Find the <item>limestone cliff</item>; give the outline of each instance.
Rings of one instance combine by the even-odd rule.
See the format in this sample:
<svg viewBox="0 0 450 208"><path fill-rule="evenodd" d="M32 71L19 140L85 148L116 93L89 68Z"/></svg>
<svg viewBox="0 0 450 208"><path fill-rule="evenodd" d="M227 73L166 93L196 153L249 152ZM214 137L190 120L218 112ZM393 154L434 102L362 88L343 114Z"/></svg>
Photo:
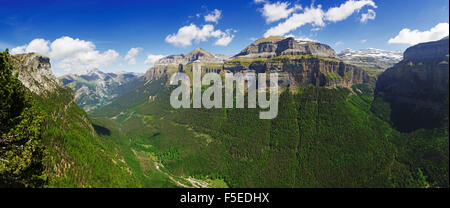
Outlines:
<svg viewBox="0 0 450 208"><path fill-rule="evenodd" d="M310 84L332 88L337 87L350 87L355 84L363 83L369 80L367 73L361 68L347 64L340 60L335 58L336 54L332 48L324 44L312 42L298 41L293 38L275 37L261 38L247 47L238 54L227 60L220 62L211 63L199 58L190 59L190 62L175 62L180 64L156 65L147 71L145 76L149 80L158 79L174 72L192 69L190 63L195 61L201 63L203 72L214 72L221 73L230 71L234 73L251 70L257 73L266 72L278 72L280 80L280 86L285 87L304 86ZM212 56L210 52L201 51L202 56ZM162 59L159 63L166 62ZM196 50L191 53L190 54L196 53Z"/></svg>
<svg viewBox="0 0 450 208"><path fill-rule="evenodd" d="M13 64L13 73L19 72L19 80L29 89L36 94L45 96L55 91L59 87L63 86L61 82L55 77L51 70L50 58L36 53L29 53L27 54L20 54L11 56L11 60Z"/></svg>
<svg viewBox="0 0 450 208"><path fill-rule="evenodd" d="M433 128L441 126L448 117L449 77L449 59L448 54L449 48L449 43L448 38L439 41L424 43L408 48L404 54L404 60L384 72L379 78L376 85L375 96L390 104L391 111L390 119L394 126L400 130L405 131L412 131L421 128Z"/></svg>
<svg viewBox="0 0 450 208"><path fill-rule="evenodd" d="M355 66L346 64L340 60L328 58L321 58L309 56L281 56L277 57L264 59L235 59L224 64L223 70L234 72L249 70L257 72L255 73L268 72L276 72L279 74L280 86L285 87L304 86L309 84L331 88L338 87L350 87L355 84L363 83L368 81L369 77L363 69Z"/></svg>

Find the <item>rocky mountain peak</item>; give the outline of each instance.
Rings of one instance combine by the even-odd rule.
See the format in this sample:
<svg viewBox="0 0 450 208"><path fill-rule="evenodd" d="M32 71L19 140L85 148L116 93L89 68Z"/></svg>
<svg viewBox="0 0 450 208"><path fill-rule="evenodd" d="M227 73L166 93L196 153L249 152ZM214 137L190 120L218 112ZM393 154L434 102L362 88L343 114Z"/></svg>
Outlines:
<svg viewBox="0 0 450 208"><path fill-rule="evenodd" d="M11 55L12 59L13 71L19 73L19 80L29 89L33 92L39 95L45 95L54 91L59 87L63 86L62 84L55 76L52 72L51 69L50 59L47 57L37 53L28 53L24 54Z"/></svg>
<svg viewBox="0 0 450 208"><path fill-rule="evenodd" d="M201 48L197 48L192 51L186 54L174 55L167 56L159 60L155 63L155 66L161 66L174 65L178 66L180 64L186 65L198 60L202 63L213 64L222 64L228 57L223 55L219 55L213 54Z"/></svg>
<svg viewBox="0 0 450 208"><path fill-rule="evenodd" d="M282 55L307 55L307 54L320 57L327 57L332 58L336 57L336 53L330 46L323 44L315 42L309 41L299 41L292 37L287 38L278 36L270 36L270 37L258 39L248 46L238 54L233 57L258 58L264 58L277 56Z"/></svg>

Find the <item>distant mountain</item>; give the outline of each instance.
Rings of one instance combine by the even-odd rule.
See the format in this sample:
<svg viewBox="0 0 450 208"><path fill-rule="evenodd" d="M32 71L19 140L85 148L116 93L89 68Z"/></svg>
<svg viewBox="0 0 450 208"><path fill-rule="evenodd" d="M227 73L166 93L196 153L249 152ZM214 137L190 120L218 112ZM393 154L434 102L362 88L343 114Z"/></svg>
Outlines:
<svg viewBox="0 0 450 208"><path fill-rule="evenodd" d="M183 55L169 56L158 61L156 65L148 70L145 75L148 80L153 80L161 78L181 70L187 71L191 70L191 62L198 61L202 66L202 70L206 72L216 72L221 73L225 72L254 71L259 73L269 71L276 71L279 75L281 87L287 87L304 86L310 84L332 88L337 87L350 87L355 84L366 82L369 80L368 75L362 68L344 63L343 61L336 58L336 53L330 46L320 43L308 41L299 41L291 37L272 36L267 38L262 38L255 41L248 46L239 53L227 59L216 60L217 56L200 49L196 49L190 53Z"/></svg>
<svg viewBox="0 0 450 208"><path fill-rule="evenodd" d="M108 103L119 95L133 88L137 85L145 81L144 77L140 74L131 72L105 73L97 69L96 69L76 74L70 74L59 77L63 84L71 88L75 95L75 100L77 104L87 111L90 111L103 105Z"/></svg>
<svg viewBox="0 0 450 208"><path fill-rule="evenodd" d="M264 58L283 55L299 55L310 54L314 56L334 58L336 55L334 50L330 46L323 44L315 42L307 41L299 41L291 37L287 38L279 36L270 36L272 37L258 39L250 45L244 49L238 54L233 57L258 58Z"/></svg>
<svg viewBox="0 0 450 208"><path fill-rule="evenodd" d="M167 56L159 60L155 63L155 67L156 66L179 65L180 64L186 65L198 60L202 63L209 64L219 64L224 62L228 57L224 55L219 55L213 54L204 50L200 48L196 48L191 52L186 54L174 55Z"/></svg>
<svg viewBox="0 0 450 208"><path fill-rule="evenodd" d="M403 131L412 131L421 128L437 128L448 122L449 92L449 40L448 37L438 41L424 43L413 46L407 49L404 54L404 59L393 67L387 70L379 77L376 87L376 97L389 104L391 109L390 115L386 115L392 122L395 127Z"/></svg>
<svg viewBox="0 0 450 208"><path fill-rule="evenodd" d="M338 58L350 64L380 70L384 70L395 65L397 63L401 61L403 57L402 51L387 51L378 49L370 48L367 49L357 50L347 49L337 54Z"/></svg>

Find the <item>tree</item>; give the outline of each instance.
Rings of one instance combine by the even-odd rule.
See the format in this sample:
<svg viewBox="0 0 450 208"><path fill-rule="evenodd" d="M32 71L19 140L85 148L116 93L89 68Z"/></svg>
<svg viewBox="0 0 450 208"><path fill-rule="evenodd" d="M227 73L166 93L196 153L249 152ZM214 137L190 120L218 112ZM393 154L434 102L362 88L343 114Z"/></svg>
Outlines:
<svg viewBox="0 0 450 208"><path fill-rule="evenodd" d="M15 187L29 187L42 186L44 181L41 178L43 170L42 160L44 149L41 140L41 129L42 117L35 106L32 102L30 91L24 86L18 78L18 73L13 75L8 49L4 52L0 52L0 186Z"/></svg>

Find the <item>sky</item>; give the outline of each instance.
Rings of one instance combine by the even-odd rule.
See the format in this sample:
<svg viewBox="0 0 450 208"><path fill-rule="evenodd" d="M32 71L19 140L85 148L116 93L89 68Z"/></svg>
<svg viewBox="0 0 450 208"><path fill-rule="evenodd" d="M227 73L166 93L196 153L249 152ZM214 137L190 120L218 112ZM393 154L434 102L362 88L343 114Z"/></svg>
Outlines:
<svg viewBox="0 0 450 208"><path fill-rule="evenodd" d="M199 47L216 54L234 55L257 39L273 35L288 36L301 40L310 40L328 44L338 52L347 48L356 49L375 48L393 51L404 50L414 44L441 39L449 34L449 0L299 0L292 1L284 0L182 0L110 1L95 0L91 1L45 0L35 1L13 0L0 0L0 51L8 48L11 54L37 52L50 57L53 71L58 76L68 73L77 73L96 68L108 72L127 71L144 72L153 65L156 60L167 55L187 53Z"/></svg>

